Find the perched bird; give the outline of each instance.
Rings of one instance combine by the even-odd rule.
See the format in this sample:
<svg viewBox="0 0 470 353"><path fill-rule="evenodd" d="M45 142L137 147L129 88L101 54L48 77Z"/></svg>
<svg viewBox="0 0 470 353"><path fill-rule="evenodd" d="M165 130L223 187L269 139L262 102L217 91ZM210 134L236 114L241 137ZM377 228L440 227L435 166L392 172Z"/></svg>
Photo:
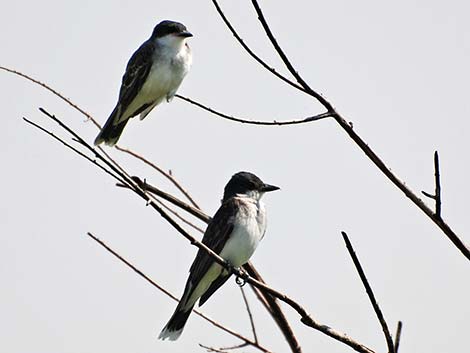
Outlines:
<svg viewBox="0 0 470 353"><path fill-rule="evenodd" d="M266 231L266 214L264 205L261 198L265 192L279 190L277 186L265 184L254 174L247 172L239 172L232 177L225 187L222 204L210 222L201 241L237 269L249 260ZM181 334L185 324L195 304L199 299L199 306L203 305L216 290L225 283L232 274L218 264L204 251L200 249L197 254L195 259L190 268L190 274L181 299L174 313L167 324L160 333L159 338L164 339L176 340Z"/></svg>
<svg viewBox="0 0 470 353"><path fill-rule="evenodd" d="M159 23L154 29L150 38L142 44L129 60L121 85L118 102L104 126L96 138L94 144L98 145L103 142L107 145L114 147L129 119L140 114L140 120L144 119L155 106L159 104L165 99L169 102L173 97L190 68L192 63L191 51L187 43L187 38L193 36L182 23L166 20Z"/></svg>

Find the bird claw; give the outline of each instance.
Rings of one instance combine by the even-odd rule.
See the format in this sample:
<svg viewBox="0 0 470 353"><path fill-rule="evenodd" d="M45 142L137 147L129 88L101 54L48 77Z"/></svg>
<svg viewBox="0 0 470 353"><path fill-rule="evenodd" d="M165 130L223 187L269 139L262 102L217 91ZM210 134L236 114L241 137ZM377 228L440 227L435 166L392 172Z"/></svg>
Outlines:
<svg viewBox="0 0 470 353"><path fill-rule="evenodd" d="M240 268L239 271L240 271L240 275L237 275L235 280L237 284L241 287L243 287L247 282L248 277L249 277L248 273L244 271Z"/></svg>

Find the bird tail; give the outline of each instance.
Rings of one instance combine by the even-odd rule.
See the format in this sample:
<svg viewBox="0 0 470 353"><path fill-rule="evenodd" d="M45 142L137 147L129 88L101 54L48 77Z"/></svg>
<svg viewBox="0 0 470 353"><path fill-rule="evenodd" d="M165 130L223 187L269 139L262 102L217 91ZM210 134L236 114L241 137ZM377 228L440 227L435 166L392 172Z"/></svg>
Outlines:
<svg viewBox="0 0 470 353"><path fill-rule="evenodd" d="M120 111L121 109L117 106L113 111L98 135L95 140L94 143L96 146L104 142L107 145L112 147L116 144L120 137L129 119L126 119L116 123L120 117Z"/></svg>
<svg viewBox="0 0 470 353"><path fill-rule="evenodd" d="M180 302L170 320L162 330L158 337L160 339L164 340L168 338L169 340L174 341L178 339L182 332L192 310L194 304L188 308L187 306L185 309L183 304L182 306Z"/></svg>

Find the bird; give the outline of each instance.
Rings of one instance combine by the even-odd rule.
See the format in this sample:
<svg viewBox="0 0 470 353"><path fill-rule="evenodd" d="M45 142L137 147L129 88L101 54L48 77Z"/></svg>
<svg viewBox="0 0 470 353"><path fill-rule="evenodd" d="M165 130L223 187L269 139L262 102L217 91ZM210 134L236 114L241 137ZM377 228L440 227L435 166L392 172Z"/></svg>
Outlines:
<svg viewBox="0 0 470 353"><path fill-rule="evenodd" d="M94 142L95 146L104 143L113 147L118 141L126 125L131 118L140 115L141 120L145 118L153 108L166 99L169 103L173 98L184 78L191 68L192 62L191 50L187 42L188 38L193 36L182 23L165 20L155 26L151 36L132 55L127 65L120 89L118 102Z"/></svg>
<svg viewBox="0 0 470 353"><path fill-rule="evenodd" d="M239 172L233 175L225 187L221 206L209 223L203 237L202 242L225 260L233 267L238 268L248 262L266 232L267 221L265 207L261 199L264 193L279 190L277 186L266 184L257 176L249 172ZM223 285L231 275L229 271L214 261L206 252L200 248L190 268L188 277L183 294L172 316L159 335L159 339L177 340L181 334L195 304L199 299L199 306L203 305L219 287Z"/></svg>

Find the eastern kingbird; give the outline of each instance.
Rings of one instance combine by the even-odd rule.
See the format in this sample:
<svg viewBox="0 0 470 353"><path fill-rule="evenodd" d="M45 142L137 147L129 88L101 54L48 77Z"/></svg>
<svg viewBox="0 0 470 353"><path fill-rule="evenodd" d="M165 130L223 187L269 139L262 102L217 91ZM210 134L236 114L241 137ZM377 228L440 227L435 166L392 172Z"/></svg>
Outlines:
<svg viewBox="0 0 470 353"><path fill-rule="evenodd" d="M165 99L169 102L173 98L183 79L190 69L192 62L191 51L187 43L187 38L193 36L182 23L166 20L159 23L154 29L150 38L142 44L132 56L127 65L126 71L123 77L117 104L104 126L96 138L94 144L98 145L103 142L107 145L114 147L129 119L140 114L140 120L144 119L155 106L159 104Z"/></svg>
<svg viewBox="0 0 470 353"><path fill-rule="evenodd" d="M266 231L266 214L264 205L261 198L265 192L279 190L277 186L265 184L254 174L247 172L239 172L232 177L225 187L222 204L208 225L201 242L210 248L234 267L240 267L249 260ZM190 274L180 301L174 313L167 324L160 333L159 338L164 339L176 340L181 334L194 305L199 298L199 306L203 305L216 290L225 283L232 274L218 264L204 251L200 249L189 270Z"/></svg>

